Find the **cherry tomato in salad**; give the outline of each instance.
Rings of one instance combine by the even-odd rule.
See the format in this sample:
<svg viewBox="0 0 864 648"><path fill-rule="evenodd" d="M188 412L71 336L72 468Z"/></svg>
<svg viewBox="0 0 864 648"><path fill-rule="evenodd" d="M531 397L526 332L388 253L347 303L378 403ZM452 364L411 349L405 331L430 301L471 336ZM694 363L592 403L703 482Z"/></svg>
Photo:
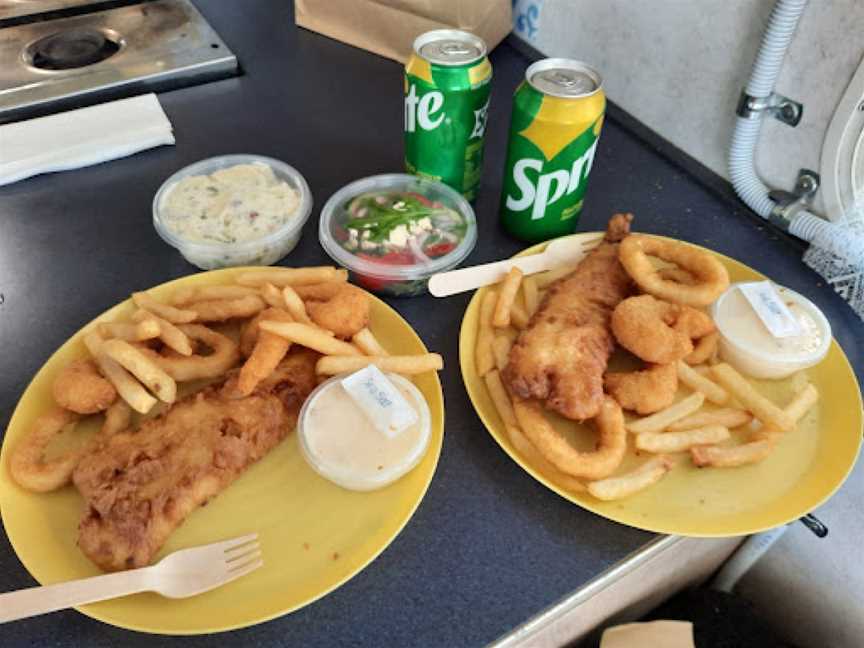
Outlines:
<svg viewBox="0 0 864 648"><path fill-rule="evenodd" d="M455 244L451 242L442 242L428 246L424 251L429 258L435 258L443 256L455 249Z"/></svg>

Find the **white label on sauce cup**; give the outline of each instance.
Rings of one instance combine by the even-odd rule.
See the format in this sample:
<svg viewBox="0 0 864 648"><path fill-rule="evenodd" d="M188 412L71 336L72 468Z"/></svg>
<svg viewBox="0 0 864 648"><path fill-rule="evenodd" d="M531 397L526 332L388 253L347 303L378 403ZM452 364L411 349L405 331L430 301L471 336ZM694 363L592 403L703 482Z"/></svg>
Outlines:
<svg viewBox="0 0 864 648"><path fill-rule="evenodd" d="M802 335L801 325L781 297L773 284L769 281L758 282L742 283L738 285L739 289L771 334L777 338L782 338Z"/></svg>
<svg viewBox="0 0 864 648"><path fill-rule="evenodd" d="M395 437L418 421L418 415L416 411L389 379L374 365L370 365L341 380L341 384L346 393L364 413L375 428L390 438Z"/></svg>

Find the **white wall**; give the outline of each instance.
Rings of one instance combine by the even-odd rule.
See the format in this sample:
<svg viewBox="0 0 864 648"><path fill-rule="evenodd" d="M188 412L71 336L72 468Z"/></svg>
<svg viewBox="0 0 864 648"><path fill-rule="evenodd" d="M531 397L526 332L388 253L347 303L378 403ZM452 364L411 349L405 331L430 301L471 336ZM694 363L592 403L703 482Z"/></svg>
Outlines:
<svg viewBox="0 0 864 648"><path fill-rule="evenodd" d="M604 77L608 97L653 130L726 178L726 153L740 91L745 84L774 0L518 0L513 14L516 21L521 5L539 5L538 29L529 42L546 55L574 58L593 64ZM864 3L859 0L812 0L804 13L778 83L777 91L805 104L803 119L795 129L770 119L764 128L756 165L769 186L791 189L798 169L804 167L818 171L823 139L834 110L864 53Z"/></svg>

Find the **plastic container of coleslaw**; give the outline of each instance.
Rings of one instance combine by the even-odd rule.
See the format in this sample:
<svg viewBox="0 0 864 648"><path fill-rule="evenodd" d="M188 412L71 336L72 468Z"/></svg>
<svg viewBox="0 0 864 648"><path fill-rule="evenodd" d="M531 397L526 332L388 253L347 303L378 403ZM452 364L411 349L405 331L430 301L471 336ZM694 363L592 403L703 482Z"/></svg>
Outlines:
<svg viewBox="0 0 864 648"><path fill-rule="evenodd" d="M312 196L306 180L294 167L275 159L263 156L247 154L235 154L205 159L179 170L166 180L155 195L152 206L154 227L159 235L165 242L179 250L186 260L204 270L233 266L256 265L272 265L292 251L297 244L312 207ZM199 215L168 213L165 203L182 180L195 176L204 177L239 165L262 165L271 169L277 181L286 183L297 195L296 207L285 215L284 222L273 230L254 237L231 237L229 228L220 240L203 240L198 236L192 237L183 234L179 223L184 217L195 218ZM260 190L253 186L243 188L254 202L254 192ZM243 225L239 223L226 223L227 227ZM228 219L224 212L217 217ZM255 212L250 212L247 217L252 219Z"/></svg>
<svg viewBox="0 0 864 648"><path fill-rule="evenodd" d="M374 292L390 296L414 296L427 292L429 279L433 274L453 269L465 259L476 243L477 228L474 210L462 195L442 183L407 174L385 174L365 178L350 183L332 195L322 209L319 225L319 238L323 248L333 260L349 270L354 282Z"/></svg>

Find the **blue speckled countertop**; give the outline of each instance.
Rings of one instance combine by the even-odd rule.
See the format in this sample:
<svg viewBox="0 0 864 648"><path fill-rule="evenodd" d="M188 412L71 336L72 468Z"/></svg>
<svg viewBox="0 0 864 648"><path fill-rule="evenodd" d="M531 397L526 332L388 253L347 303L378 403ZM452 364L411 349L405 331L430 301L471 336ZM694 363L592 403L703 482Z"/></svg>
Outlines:
<svg viewBox="0 0 864 648"><path fill-rule="evenodd" d="M402 168L402 87L400 65L295 27L290 3L198 1L197 5L241 60L244 76L159 95L176 132L177 144L83 170L32 179L0 189L0 336L5 359L0 377L0 430L6 424L25 385L48 356L76 329L135 290L195 271L157 237L150 222L150 202L160 183L177 168L213 154L248 152L282 158L304 172L317 204L291 265L328 262L317 242L315 216L328 196L352 179ZM200 646L222 644L249 646L477 646L489 642L576 589L656 536L609 522L572 505L531 479L500 450L472 411L460 377L457 352L458 330L468 294L441 301L429 297L391 301L447 364L442 374L447 412L445 443L436 476L418 511L395 542L363 572L327 597L293 614L228 635L181 638L157 637L116 629L70 611L6 625L0 629L1 646ZM600 229L611 212L635 211L637 228L703 244L748 263L816 301L832 320L836 335L860 377L864 371L864 350L855 344L864 330L849 308L800 262L801 249L704 186L615 121L608 119L596 158L580 230ZM502 235L496 222L511 95L529 61L505 42L493 52L494 84L484 179L477 210L481 236L468 264L509 256L524 246ZM0 591L34 585L4 537L0 538Z"/></svg>

